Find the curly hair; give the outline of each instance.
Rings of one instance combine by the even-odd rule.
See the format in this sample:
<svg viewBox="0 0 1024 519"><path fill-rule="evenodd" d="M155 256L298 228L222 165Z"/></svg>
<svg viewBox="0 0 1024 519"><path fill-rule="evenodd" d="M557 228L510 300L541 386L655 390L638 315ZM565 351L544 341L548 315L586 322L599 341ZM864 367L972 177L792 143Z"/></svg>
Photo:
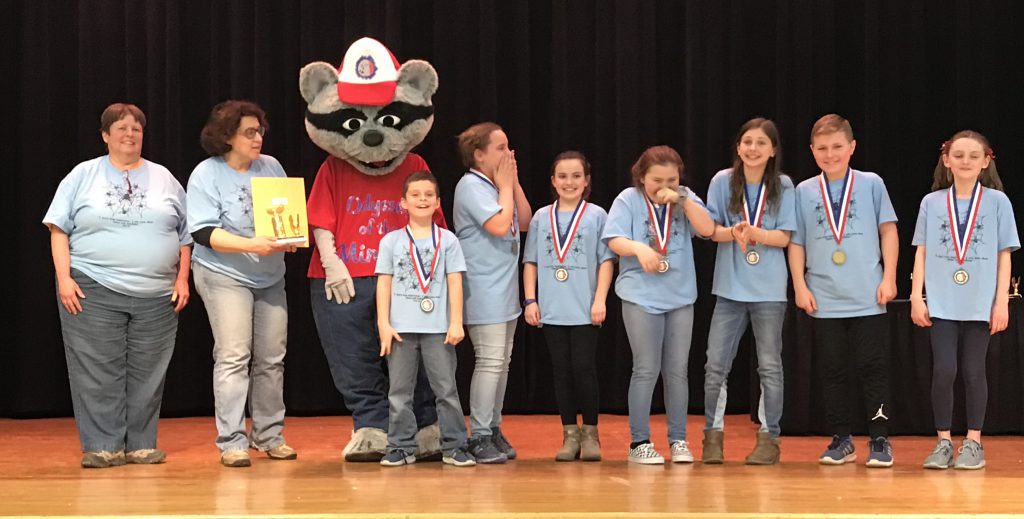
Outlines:
<svg viewBox="0 0 1024 519"><path fill-rule="evenodd" d="M211 111L208 119L201 132L200 143L203 149L211 156L218 156L226 154L231 150L231 145L227 143L237 131L241 123L242 117L251 116L257 118L261 127L268 128L265 111L255 103L249 101L229 100L216 105Z"/></svg>

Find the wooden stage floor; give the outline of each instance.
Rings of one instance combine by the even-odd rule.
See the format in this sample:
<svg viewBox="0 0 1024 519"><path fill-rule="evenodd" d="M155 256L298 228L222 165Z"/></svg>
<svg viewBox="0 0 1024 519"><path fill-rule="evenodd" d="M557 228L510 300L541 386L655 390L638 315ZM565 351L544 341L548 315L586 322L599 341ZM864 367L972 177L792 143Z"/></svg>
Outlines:
<svg viewBox="0 0 1024 519"><path fill-rule="evenodd" d="M752 446L755 428L745 416L729 416L726 427L726 465L688 465L638 466L625 462L628 436L626 417L605 415L600 418L605 461L598 463L556 463L550 460L560 444L560 426L556 416L508 416L504 427L521 458L505 465L456 468L433 462L397 468L343 462L339 453L350 435L350 417L289 418L285 430L289 443L299 451L298 461L272 461L254 452L251 469L222 468L213 441L215 431L212 418L163 419L160 425L160 447L169 452L166 464L81 470L77 436L72 419L20 420L0 419L0 516L335 517L492 517L496 518L593 517L655 517L756 518L1008 516L1024 512L1024 438L986 437L987 468L979 471L925 471L919 466L935 442L931 437L895 437L896 465L891 469L865 469L865 438L857 438L858 465L822 467L815 462L828 440L822 437L784 437L781 466L747 467L741 462ZM699 459L702 417L691 416L688 424L693 452ZM655 445L665 452L665 417L654 416Z"/></svg>

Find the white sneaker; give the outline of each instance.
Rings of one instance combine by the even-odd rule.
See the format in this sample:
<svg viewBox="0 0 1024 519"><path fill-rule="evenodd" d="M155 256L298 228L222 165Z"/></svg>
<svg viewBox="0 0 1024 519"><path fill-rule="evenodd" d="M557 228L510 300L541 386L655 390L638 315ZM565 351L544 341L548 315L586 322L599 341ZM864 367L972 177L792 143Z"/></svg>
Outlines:
<svg viewBox="0 0 1024 519"><path fill-rule="evenodd" d="M644 464L664 464L665 460L663 456L654 449L653 444L649 442L645 442L629 450L628 461L633 463Z"/></svg>
<svg viewBox="0 0 1024 519"><path fill-rule="evenodd" d="M677 441L671 444L671 460L675 463L694 463L694 458L688 447L686 441Z"/></svg>

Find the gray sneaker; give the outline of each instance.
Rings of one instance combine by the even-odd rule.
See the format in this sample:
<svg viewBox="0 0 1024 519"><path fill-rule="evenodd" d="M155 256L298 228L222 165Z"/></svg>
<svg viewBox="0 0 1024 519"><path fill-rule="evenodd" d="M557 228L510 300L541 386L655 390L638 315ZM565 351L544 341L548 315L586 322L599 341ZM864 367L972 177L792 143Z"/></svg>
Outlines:
<svg viewBox="0 0 1024 519"><path fill-rule="evenodd" d="M973 440L965 438L959 450L959 454L956 459L954 466L955 469L968 470L973 470L980 469L985 467L984 451L982 445Z"/></svg>
<svg viewBox="0 0 1024 519"><path fill-rule="evenodd" d="M507 461L507 455L499 450L490 436L483 436L469 439L468 448L469 452L479 464L501 464Z"/></svg>
<svg viewBox="0 0 1024 519"><path fill-rule="evenodd" d="M134 464L156 464L163 463L166 458L166 454L164 451L157 449L139 449L124 453L127 463Z"/></svg>
<svg viewBox="0 0 1024 519"><path fill-rule="evenodd" d="M951 441L946 439L940 439L936 446L929 456L924 460L923 468L928 469L947 469L951 467L953 463L953 453L954 447Z"/></svg>

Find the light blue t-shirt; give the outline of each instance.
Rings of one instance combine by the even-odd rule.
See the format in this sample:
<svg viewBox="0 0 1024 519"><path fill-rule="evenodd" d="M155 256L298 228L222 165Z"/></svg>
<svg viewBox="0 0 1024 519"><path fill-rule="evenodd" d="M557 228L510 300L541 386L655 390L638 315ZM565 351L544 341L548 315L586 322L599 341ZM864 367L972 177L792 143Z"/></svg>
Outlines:
<svg viewBox="0 0 1024 519"><path fill-rule="evenodd" d="M957 260L954 245L955 238L949 220L947 205L948 188L927 194L921 203L912 244L916 246L924 245L926 250L925 269L925 287L930 317L960 321L988 321L996 293L998 257L999 252L1006 249L1013 251L1021 248L1012 207L1008 197L1001 191L983 188L975 225L962 267L970 275L965 285L954 284L953 275L961 266ZM965 223L970 199L958 199L957 206L960 221Z"/></svg>
<svg viewBox="0 0 1024 519"><path fill-rule="evenodd" d="M787 302L788 269L783 248L757 244L748 246L748 250L756 250L759 255L759 262L753 266L746 261L746 255L734 241L718 242L712 293L728 299L744 302ZM796 231L795 189L788 175L780 175L781 193L777 205L773 205L766 199L760 227L767 230ZM730 168L718 172L711 181L709 187L707 208L715 222L723 226L730 227L744 220L744 214L730 214L729 205L731 196L730 179L734 171ZM747 200L756 205L760 184L746 184Z"/></svg>
<svg viewBox="0 0 1024 519"><path fill-rule="evenodd" d="M519 301L519 269L518 264L520 239L517 218L513 217L514 232L510 225L510 231L500 237L493 236L483 228L484 222L501 212L496 187L485 177L469 172L464 175L457 185L454 193L453 222L465 256L467 269L465 276L465 324L470 325L504 323L517 318L521 312Z"/></svg>
<svg viewBox="0 0 1024 519"><path fill-rule="evenodd" d="M106 155L79 164L62 180L43 219L43 223L57 226L69 236L71 268L78 270L110 290L129 296L149 298L167 296L172 293L180 259L180 248L193 242L186 228L186 195L177 179L163 166L147 161L127 174L113 166Z"/></svg>
<svg viewBox="0 0 1024 519"><path fill-rule="evenodd" d="M650 314L664 313L695 303L697 296L696 280L691 239L695 235L695 231L682 210L673 204L667 256L670 267L666 273L645 273L635 256L620 257L619 274L615 284L616 294L622 299L636 304ZM621 237L647 244L656 236L655 225L649 218L644 191L635 187L628 187L617 196L610 209L602 237L606 245L612 238ZM703 206L703 201L691 190L688 196ZM659 209L665 206L657 205Z"/></svg>
<svg viewBox="0 0 1024 519"><path fill-rule="evenodd" d="M880 244L879 224L898 221L882 179L874 173L851 170L854 179L846 224L841 244L838 248L829 222L820 186L821 173L802 182L796 187L797 228L791 237L791 242L805 247L806 282L817 302L818 310L810 316L821 318L841 318L885 314L886 306L877 304L877 289L883 278ZM842 179L829 185L834 200L838 200L844 183ZM836 265L831 258L837 248L845 252L846 260L843 265Z"/></svg>
<svg viewBox="0 0 1024 519"><path fill-rule="evenodd" d="M600 238L608 215L600 206L588 203L583 211L575 236L569 244L563 263L558 260L551 225L551 212L555 206L550 205L540 209L533 216L526 239L523 262L535 264L537 268L537 295L540 311L540 321L545 324L571 326L591 324L591 310L597 285L597 273L602 262L615 260L616 256ZM572 211L558 211L557 226L561 237L566 235L572 216ZM556 280L555 273L562 267L569 274L565 281Z"/></svg>
<svg viewBox="0 0 1024 519"><path fill-rule="evenodd" d="M287 177L278 160L268 155L261 155L251 163L248 172L241 173L233 169L219 156L211 157L199 163L193 171L188 182L188 213L189 233L208 227L220 228L232 234L247 238L255 236L251 183L251 179L257 177ZM209 247L196 243L193 254L193 260L211 270L229 277L250 288L266 288L278 282L285 274L284 252L266 256L250 253L236 253L218 252Z"/></svg>
<svg viewBox="0 0 1024 519"><path fill-rule="evenodd" d="M442 334L447 332L450 322L450 310L446 274L466 272L466 264L460 244L456 236L446 229L441 229L440 256L426 293L422 289L414 265L415 259L411 253L408 235L405 228L389 232L380 242L375 274L392 275L390 319L391 326L399 333L419 333ZM431 237L415 239L415 246L425 266L424 271L429 274L435 246ZM420 306L425 297L431 299L431 311L425 312Z"/></svg>

